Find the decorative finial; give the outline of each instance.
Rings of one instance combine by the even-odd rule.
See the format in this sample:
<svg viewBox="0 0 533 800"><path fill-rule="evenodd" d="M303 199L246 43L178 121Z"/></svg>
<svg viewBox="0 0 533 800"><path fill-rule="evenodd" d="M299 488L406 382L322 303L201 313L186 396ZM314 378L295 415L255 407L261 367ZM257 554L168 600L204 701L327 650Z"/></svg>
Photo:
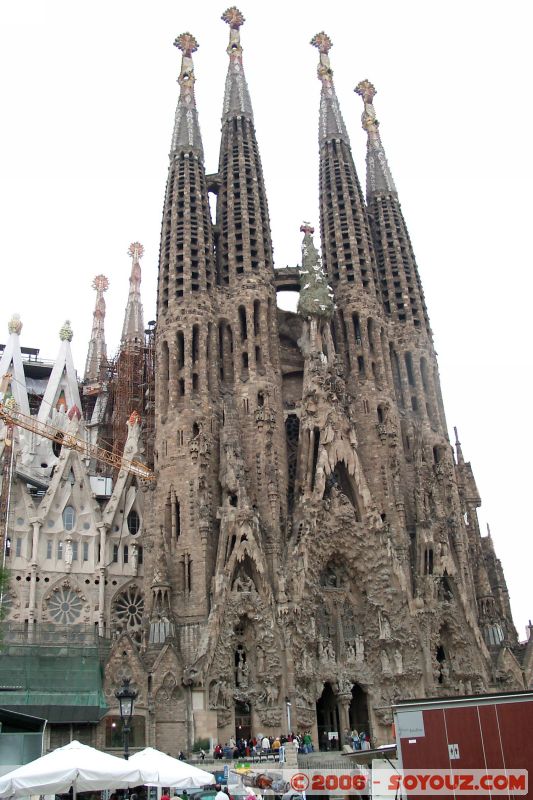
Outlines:
<svg viewBox="0 0 533 800"><path fill-rule="evenodd" d="M310 223L306 221L304 221L300 227L300 232L302 232L305 234L314 234L314 227L312 227Z"/></svg>
<svg viewBox="0 0 533 800"><path fill-rule="evenodd" d="M61 341L67 341L71 342L73 338L73 331L71 325L70 320L66 320L60 330L59 335Z"/></svg>
<svg viewBox="0 0 533 800"><path fill-rule="evenodd" d="M99 292L106 292L109 286L109 282L106 276L100 274L95 277L92 284L92 288Z"/></svg>
<svg viewBox="0 0 533 800"><path fill-rule="evenodd" d="M140 425L141 421L141 417L139 413L135 410L130 414L130 416L128 420L128 424L131 426L138 424Z"/></svg>
<svg viewBox="0 0 533 800"><path fill-rule="evenodd" d="M488 537L491 538L491 533L489 524L488 523L486 524Z"/></svg>
<svg viewBox="0 0 533 800"><path fill-rule="evenodd" d="M8 332L11 334L16 333L14 334L20 335L22 328L22 323L19 314L13 314L11 318L8 323Z"/></svg>
<svg viewBox="0 0 533 800"><path fill-rule="evenodd" d="M327 54L333 45L331 39L326 33L322 31L316 34L311 40L310 44L318 49L321 54Z"/></svg>
<svg viewBox="0 0 533 800"><path fill-rule="evenodd" d="M242 26L245 21L244 16L236 6L233 6L226 9L221 18L221 19L229 25L233 29L238 30Z"/></svg>
<svg viewBox="0 0 533 800"><path fill-rule="evenodd" d="M75 416L78 421L81 419L82 415L80 410L76 404L75 404L67 411L67 416L70 421L72 421Z"/></svg>
<svg viewBox="0 0 533 800"><path fill-rule="evenodd" d="M193 53L197 51L199 46L197 41L193 35L188 32L185 32L177 37L174 42L174 46L175 46L186 56L190 57Z"/></svg>
<svg viewBox="0 0 533 800"><path fill-rule="evenodd" d="M144 253L144 249L143 245L138 242L135 242L129 245L128 251L128 255L133 258L134 261L137 261L143 257Z"/></svg>
<svg viewBox="0 0 533 800"><path fill-rule="evenodd" d="M363 98L364 102L368 104L372 104L374 97L377 92L373 84L366 79L358 83L354 90L357 94Z"/></svg>

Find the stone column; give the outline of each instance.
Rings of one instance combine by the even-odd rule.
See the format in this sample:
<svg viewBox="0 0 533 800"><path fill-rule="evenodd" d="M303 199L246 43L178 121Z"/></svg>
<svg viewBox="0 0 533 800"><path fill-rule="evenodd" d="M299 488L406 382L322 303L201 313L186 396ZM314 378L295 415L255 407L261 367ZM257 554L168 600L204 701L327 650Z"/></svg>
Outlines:
<svg viewBox="0 0 533 800"><path fill-rule="evenodd" d="M38 550L40 529L42 521L33 517L30 521L33 527L30 582L29 593L28 622L29 639L33 640L33 626L35 621L36 599L36 583L38 563Z"/></svg>
<svg viewBox="0 0 533 800"><path fill-rule="evenodd" d="M104 612L105 606L105 580L106 570L105 566L106 560L106 537L108 526L106 523L100 523L96 526L100 533L100 548L99 567L98 571L99 575L99 587L98 622L98 632L100 636L104 636L105 624L105 616Z"/></svg>
<svg viewBox="0 0 533 800"><path fill-rule="evenodd" d="M343 737L346 730L350 730L349 710L352 697L351 693L342 693L337 696L337 703L339 711L339 720L340 724L339 739L341 750L344 743Z"/></svg>

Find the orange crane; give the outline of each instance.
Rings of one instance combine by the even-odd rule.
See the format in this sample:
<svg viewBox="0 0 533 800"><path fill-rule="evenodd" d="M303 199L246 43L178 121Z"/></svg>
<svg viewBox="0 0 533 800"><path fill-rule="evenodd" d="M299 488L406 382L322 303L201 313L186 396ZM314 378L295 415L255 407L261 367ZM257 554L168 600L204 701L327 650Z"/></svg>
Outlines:
<svg viewBox="0 0 533 800"><path fill-rule="evenodd" d="M5 556L5 545L7 529L13 460L13 430L15 426L19 427L44 437L60 445L77 451L85 458L95 459L110 465L118 470L124 469L143 480L151 481L155 480L155 475L147 466L138 461L129 460L98 445L90 443L56 427L29 416L0 402L0 420L6 424L6 432L4 454L4 470L0 500L0 552L2 556L2 563Z"/></svg>

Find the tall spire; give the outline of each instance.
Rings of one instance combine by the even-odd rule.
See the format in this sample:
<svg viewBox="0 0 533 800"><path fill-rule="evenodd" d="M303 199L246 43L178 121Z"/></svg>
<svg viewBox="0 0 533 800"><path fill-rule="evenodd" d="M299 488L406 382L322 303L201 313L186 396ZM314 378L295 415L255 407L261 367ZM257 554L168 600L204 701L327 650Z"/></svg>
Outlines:
<svg viewBox="0 0 533 800"><path fill-rule="evenodd" d="M464 464L464 459L461 444L459 440L457 427L454 427L455 440L455 444L458 464Z"/></svg>
<svg viewBox="0 0 533 800"><path fill-rule="evenodd" d="M231 285L237 276L264 273L265 269L271 276L273 269L273 258L268 207L261 164L254 126L251 102L242 67L242 48L240 42L240 28L244 22L244 17L236 7L230 7L223 13L222 18L230 27L230 36L228 49L229 61L222 118L222 134L219 161L220 188L217 205L217 222L221 231L217 247L218 273L217 278L219 285Z"/></svg>
<svg viewBox="0 0 533 800"><path fill-rule="evenodd" d="M174 128L171 147L171 155L180 152L195 152L203 158L203 149L195 101L194 88L195 79L192 55L198 48L198 44L196 40L191 34L186 32L176 38L174 44L182 53L182 60L180 73L178 80L180 87L180 94L176 111Z"/></svg>
<svg viewBox="0 0 533 800"><path fill-rule="evenodd" d="M342 116L333 83L333 71L330 66L329 51L333 45L329 36L325 32L320 32L313 37L310 43L319 50L320 58L317 70L318 77L322 84L320 111L319 140L321 145L324 141L335 139L343 141L346 145L350 145L348 134Z"/></svg>
<svg viewBox="0 0 533 800"><path fill-rule="evenodd" d="M364 200L352 155L349 139L334 88L329 56L332 43L327 33L321 32L312 37L311 44L319 50L318 77L322 84L320 104L319 137L320 161L320 218L323 262L332 284L345 284L358 293L361 289L374 296L376 292L375 266L369 225ZM355 293L350 291L352 300L356 299Z"/></svg>
<svg viewBox="0 0 533 800"><path fill-rule="evenodd" d="M363 98L364 110L362 116L362 125L368 136L367 141L367 197L376 192L397 192L394 183L387 161L384 149L379 132L379 122L376 117L373 101L376 91L372 83L365 79L358 84L354 91Z"/></svg>
<svg viewBox="0 0 533 800"><path fill-rule="evenodd" d="M424 331L431 342L432 336L422 287L414 253L396 189L388 165L378 129L378 124L373 104L376 89L367 79L357 85L354 91L362 97L364 104L362 124L368 135L367 158L367 201L373 236L382 298L385 311L394 320L409 324Z"/></svg>
<svg viewBox="0 0 533 800"><path fill-rule="evenodd" d="M124 320L121 340L122 344L129 343L137 343L144 342L144 330L143 311L140 293L141 273L140 260L144 253L144 246L138 242L133 242L128 249L128 254L132 259L132 263L129 293Z"/></svg>
<svg viewBox="0 0 533 800"><path fill-rule="evenodd" d="M242 59L242 47L240 41L240 28L245 21L244 15L234 6L227 9L221 17L230 27L230 38L227 50L230 60L226 79L222 122L233 116L245 116L253 121L253 115L250 97L243 70Z"/></svg>
<svg viewBox="0 0 533 800"><path fill-rule="evenodd" d="M96 383L99 379L101 366L107 355L106 347L104 326L105 322L106 306L104 295L108 288L109 282L106 276L100 274L94 278L92 285L96 292L95 308L93 314L93 322L91 336L89 344L84 376L84 380L88 383Z"/></svg>

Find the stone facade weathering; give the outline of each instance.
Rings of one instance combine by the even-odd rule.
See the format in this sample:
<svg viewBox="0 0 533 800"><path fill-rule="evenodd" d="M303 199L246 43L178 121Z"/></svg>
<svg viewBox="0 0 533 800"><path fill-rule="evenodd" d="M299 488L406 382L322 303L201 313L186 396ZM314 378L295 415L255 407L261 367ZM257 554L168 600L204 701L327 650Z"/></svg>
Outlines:
<svg viewBox="0 0 533 800"><path fill-rule="evenodd" d="M218 173L206 174L194 87L195 37L185 32L174 41L182 56L161 233L156 325L144 330L140 292L142 245L131 244L132 271L120 353L109 361L104 336L106 277L95 278L97 297L84 381L78 385L70 351L71 327L62 328L60 352L53 368L40 370L20 348L21 321L13 321L1 365L5 394L24 412L97 444L110 438L124 458L145 460L156 479L144 482L121 468L111 473L78 451L16 429L9 520L11 586L6 597L8 626L23 625L29 638L35 625L93 626L108 643L103 690L110 712L95 728L94 743L112 748L108 722L118 714L114 693L126 675L139 692L136 708L138 741L177 755L205 736L224 743L232 736L287 731L287 702L291 702L291 728L312 731L316 745L332 730L365 729L377 745L391 740L391 703L403 698L513 690L532 686L533 646L518 644L503 572L489 536L481 537L477 515L480 499L470 464L465 461L456 433L455 450L449 442L434 345L417 264L381 138L371 82L363 81L355 88L363 103L362 123L368 137L366 199L361 188L333 80L329 37L322 31L311 40L319 55L319 169L320 257L311 223L303 223L301 266L275 270L267 199L240 37L244 17L234 6L222 15L230 31ZM297 312L277 310L276 291L290 289L299 293ZM215 220L210 213L209 193L216 195Z"/></svg>

